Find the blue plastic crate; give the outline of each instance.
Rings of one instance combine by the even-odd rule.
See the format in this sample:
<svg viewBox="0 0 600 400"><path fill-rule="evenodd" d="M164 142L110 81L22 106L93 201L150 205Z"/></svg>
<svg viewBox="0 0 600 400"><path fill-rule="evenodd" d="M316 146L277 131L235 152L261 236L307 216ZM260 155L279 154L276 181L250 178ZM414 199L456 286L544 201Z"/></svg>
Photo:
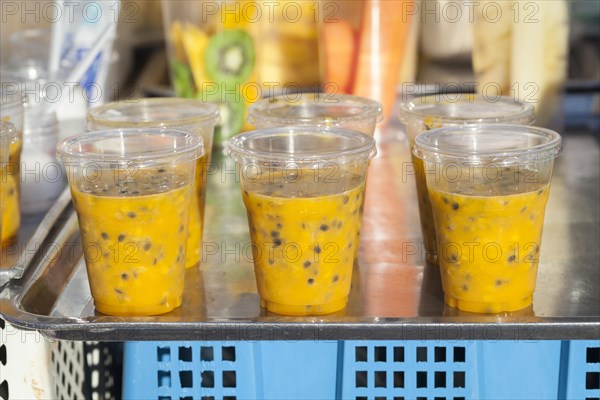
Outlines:
<svg viewBox="0 0 600 400"><path fill-rule="evenodd" d="M499 341L394 341L282 342L132 342L125 345L123 399L192 400L293 399L409 400L519 399L553 399L600 400L600 341L547 341L525 342Z"/></svg>

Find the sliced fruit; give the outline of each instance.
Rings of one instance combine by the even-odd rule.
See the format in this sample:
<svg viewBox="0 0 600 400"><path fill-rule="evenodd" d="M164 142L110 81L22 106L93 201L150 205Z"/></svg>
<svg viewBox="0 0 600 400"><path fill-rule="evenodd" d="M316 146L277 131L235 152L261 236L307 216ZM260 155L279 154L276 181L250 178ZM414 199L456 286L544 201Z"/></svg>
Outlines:
<svg viewBox="0 0 600 400"><path fill-rule="evenodd" d="M179 60L185 60L185 51L184 51L182 38L183 30L180 21L176 21L171 25L170 32L170 39L172 44L172 48L174 53L173 55Z"/></svg>
<svg viewBox="0 0 600 400"><path fill-rule="evenodd" d="M237 83L241 84L245 82L252 72L255 62L255 55L254 42L251 36L246 32L242 30L225 30L215 34L210 39L205 54L205 66L208 76L215 82L228 85Z"/></svg>
<svg viewBox="0 0 600 400"><path fill-rule="evenodd" d="M214 142L216 144L220 144L234 135L242 131L244 126L245 114L245 102L241 94L234 93L233 90L219 90L215 93L214 91L201 93L198 94L197 98L204 102L214 103L218 105L220 113L220 122L216 128Z"/></svg>
<svg viewBox="0 0 600 400"><path fill-rule="evenodd" d="M194 87L192 75L187 65L179 60L173 59L171 62L171 67L173 80L173 84L177 97L185 97L189 98L194 97Z"/></svg>
<svg viewBox="0 0 600 400"><path fill-rule="evenodd" d="M202 83L209 81L209 80L205 72L204 59L204 53L207 47L209 40L208 35L194 25L186 24L182 34L183 44L195 83L198 90L202 90Z"/></svg>
<svg viewBox="0 0 600 400"><path fill-rule="evenodd" d="M323 36L325 71L325 81L328 83L335 83L339 88L340 92L349 93L353 70L353 62L356 49L356 42L354 33L350 24L346 21L339 18L337 22L324 23L322 32Z"/></svg>

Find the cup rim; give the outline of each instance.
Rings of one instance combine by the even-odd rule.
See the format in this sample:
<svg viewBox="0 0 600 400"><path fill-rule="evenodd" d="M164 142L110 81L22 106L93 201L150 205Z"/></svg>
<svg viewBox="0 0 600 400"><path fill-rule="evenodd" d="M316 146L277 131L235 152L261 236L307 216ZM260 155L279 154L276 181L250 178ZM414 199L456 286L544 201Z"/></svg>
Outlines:
<svg viewBox="0 0 600 400"><path fill-rule="evenodd" d="M488 96L460 93L461 100L453 101L439 101L440 96L444 96L444 94L435 94L422 96L418 96L399 105L399 118L401 122L407 124L410 119L415 119L424 120L430 117L433 121L448 125L475 124L483 123L488 124L509 124L518 122L526 126L535 122L535 109L532 104L520 101L508 96L496 96L487 100ZM520 107L514 113L485 117L456 117L441 115L434 115L426 111L428 106L439 105L455 106L458 104L472 104L474 103L484 103L490 105L501 103L507 105L516 106ZM419 99L419 105L415 102Z"/></svg>
<svg viewBox="0 0 600 400"><path fill-rule="evenodd" d="M0 121L0 142L5 143L11 144L19 140L19 134L14 124L7 121Z"/></svg>
<svg viewBox="0 0 600 400"><path fill-rule="evenodd" d="M191 125L204 122L212 122L217 123L219 118L219 108L217 104L203 102L197 99L162 97L155 98L144 98L133 100L125 100L117 101L91 108L87 113L86 118L87 124L98 124L115 128L126 128L141 127L148 128L161 127L170 128L180 126ZM146 121L129 117L125 120L116 120L102 116L107 112L124 109L132 105L146 105L151 107L170 106L175 108L179 106L194 106L200 111L199 115L169 120L155 121Z"/></svg>
<svg viewBox="0 0 600 400"><path fill-rule="evenodd" d="M277 126L287 126L314 125L319 126L334 123L340 123L366 119L375 118L377 124L383 120L382 110L382 106L378 101L363 97L345 94L338 94L318 92L305 92L294 94L301 97L295 102L286 101L286 95L279 95L259 100L248 107L248 113L247 122L253 125L258 121L265 121ZM337 104L343 102L351 102L358 103L365 108L365 112L352 115L333 117L316 117L280 116L272 113L271 108L273 104L280 102L284 104L292 105L307 104L311 96L314 97L324 97L338 103L321 103L315 102L315 104Z"/></svg>
<svg viewBox="0 0 600 400"><path fill-rule="evenodd" d="M360 132L339 128L328 128L309 126L285 126L244 132L233 137L225 143L224 152L238 162L248 158L259 161L273 163L287 162L304 163L335 162L339 164L346 164L358 161L366 161L374 157L377 153L375 138L371 136ZM324 151L317 153L313 151L294 154L286 152L275 152L252 149L248 147L249 140L256 138L264 138L282 136L311 136L309 135L325 137L335 135L356 141L356 146L345 150Z"/></svg>
<svg viewBox="0 0 600 400"><path fill-rule="evenodd" d="M528 159L535 156L538 160L555 159L562 151L562 139L559 133L552 130L539 127L515 124L470 124L465 125L436 128L422 133L416 137L413 154L422 159L427 159L429 154L435 154L439 156L469 160L483 158L518 158ZM443 147L435 144L434 139L446 135L455 136L461 134L477 135L502 134L534 134L547 139L544 143L533 146L507 150L502 149L479 151L466 149L462 146L449 146Z"/></svg>
<svg viewBox="0 0 600 400"><path fill-rule="evenodd" d="M116 164L121 165L127 163L134 162L146 167L176 160L182 162L194 160L203 156L204 152L203 138L186 131L170 129L154 128L125 128L107 130L91 131L67 137L57 144L57 158L63 162L75 159L109 165ZM95 144L107 139L141 136L151 136L154 135L177 137L184 139L184 145L176 148L172 147L157 151L117 153L106 154L89 151L74 151L72 147L78 144Z"/></svg>

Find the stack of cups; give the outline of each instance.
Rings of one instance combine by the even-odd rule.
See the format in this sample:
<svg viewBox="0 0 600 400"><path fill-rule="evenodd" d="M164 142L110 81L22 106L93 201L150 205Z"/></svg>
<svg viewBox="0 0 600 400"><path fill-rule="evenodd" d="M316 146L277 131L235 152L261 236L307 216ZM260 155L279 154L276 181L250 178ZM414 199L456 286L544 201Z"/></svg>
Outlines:
<svg viewBox="0 0 600 400"><path fill-rule="evenodd" d="M402 105L402 117L408 129L416 172L420 211L425 244L430 260L439 264L446 305L465 311L483 313L509 312L531 306L535 287L545 210L554 160L561 152L561 137L555 132L540 128L526 126L534 121L533 108L505 97L493 102L470 96L461 101L448 102L440 101L440 96L427 96Z"/></svg>

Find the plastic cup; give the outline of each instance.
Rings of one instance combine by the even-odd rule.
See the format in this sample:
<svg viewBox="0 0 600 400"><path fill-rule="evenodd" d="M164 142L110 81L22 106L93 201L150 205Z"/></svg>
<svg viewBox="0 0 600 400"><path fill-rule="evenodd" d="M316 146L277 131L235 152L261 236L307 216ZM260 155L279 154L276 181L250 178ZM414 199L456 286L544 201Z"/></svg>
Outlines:
<svg viewBox="0 0 600 400"><path fill-rule="evenodd" d="M9 158L3 162L1 180L2 178L2 190L6 192L2 202L4 210L2 217L1 246L5 246L16 243L21 222L20 197L21 199L20 171L21 161L23 121L23 97L16 84L3 82L0 92L0 121L9 122L12 126L11 140L7 150L3 148L3 152L2 159L5 155Z"/></svg>
<svg viewBox="0 0 600 400"><path fill-rule="evenodd" d="M489 98L467 94L442 94L419 97L400 105L400 119L406 126L410 146L413 150L416 137L422 133L431 129L449 126L457 126L469 124L511 124L530 125L536 120L533 106L507 97L501 97ZM412 159L415 171L416 184L421 225L427 261L438 265L438 258L434 224L431 205L425 181L422 161L413 154Z"/></svg>
<svg viewBox="0 0 600 400"><path fill-rule="evenodd" d="M446 304L464 311L484 313L510 312L524 308L531 304L535 287L545 209L549 194L553 162L562 150L560 134L541 128L516 125L478 125L440 128L423 133L416 138L415 155L424 161L427 186L432 207L438 243L440 269Z"/></svg>
<svg viewBox="0 0 600 400"><path fill-rule="evenodd" d="M92 296L97 310L109 315L152 315L165 313L179 306L182 300L188 230L189 210L191 206L196 159L204 154L202 142L197 136L184 131L151 129L120 129L85 133L65 139L58 144L58 157L63 163L67 172L74 206L77 212Z"/></svg>
<svg viewBox="0 0 600 400"><path fill-rule="evenodd" d="M283 95L261 100L253 104L249 108L248 122L256 128L260 129L289 126L337 127L373 135L377 124L382 118L382 111L381 104L373 100L356 96L349 95L318 93L298 93L294 94Z"/></svg>
<svg viewBox="0 0 600 400"><path fill-rule="evenodd" d="M208 166L210 165L211 151L215 127L219 117L219 111L217 105L204 103L193 99L157 98L111 103L89 110L87 117L88 129L93 130L120 128L162 128L188 131L202 138L206 151L204 155L198 158L195 173L195 187L190 214L188 247L186 266L191 267L198 265L201 261L201 252L204 221L205 200Z"/></svg>
<svg viewBox="0 0 600 400"><path fill-rule="evenodd" d="M0 121L0 235L3 232L2 227L10 224L4 223L5 214L7 218L13 220L15 212L14 206L19 204L13 200L16 195L16 185L18 185L18 180L15 181L13 175L8 175L10 151L11 145L19 140L19 135L14 125L8 122ZM16 212L18 213L18 208Z"/></svg>
<svg viewBox="0 0 600 400"><path fill-rule="evenodd" d="M354 254L358 244L365 184L369 160L377 153L373 137L357 132L335 128L329 129L313 127L283 127L248 132L232 138L227 145L227 153L236 160L248 217L257 285L262 307L272 312L289 315L319 315L335 312L346 306L351 283Z"/></svg>

